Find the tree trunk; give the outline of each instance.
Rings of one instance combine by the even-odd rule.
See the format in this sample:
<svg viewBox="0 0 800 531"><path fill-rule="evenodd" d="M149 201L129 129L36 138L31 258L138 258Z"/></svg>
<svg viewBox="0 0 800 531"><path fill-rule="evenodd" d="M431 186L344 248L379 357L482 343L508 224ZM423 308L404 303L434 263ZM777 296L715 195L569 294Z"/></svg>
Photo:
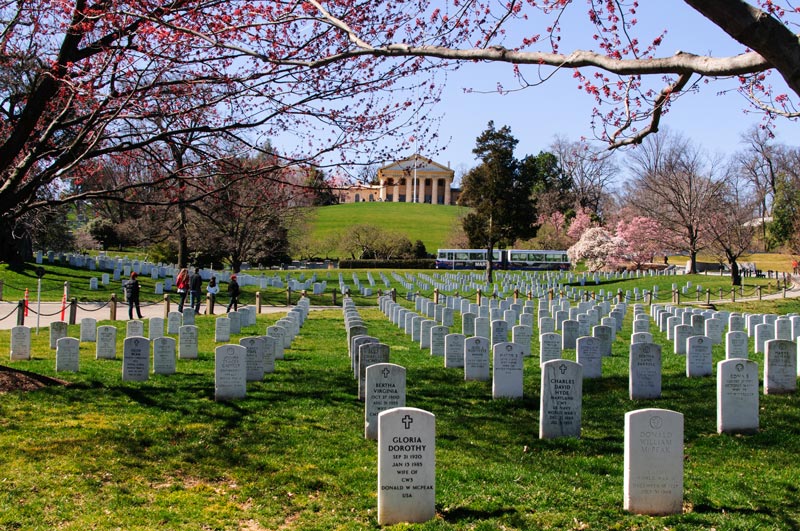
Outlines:
<svg viewBox="0 0 800 531"><path fill-rule="evenodd" d="M179 211L179 220L177 230L178 242L178 267L183 268L188 267L188 237L186 225L187 221L186 208L184 204L180 203L178 207Z"/></svg>
<svg viewBox="0 0 800 531"><path fill-rule="evenodd" d="M729 259L729 263L731 270L731 278L732 286L741 286L741 282L742 283L740 270L737 263L736 259Z"/></svg>
<svg viewBox="0 0 800 531"><path fill-rule="evenodd" d="M15 268L21 266L26 262L33 259L31 238L26 234L21 237L15 237L14 233L13 222L4 219L0 219L0 262L7 263Z"/></svg>
<svg viewBox="0 0 800 531"><path fill-rule="evenodd" d="M689 273L692 274L696 274L697 272L697 251L693 250L691 251L690 252L690 269Z"/></svg>

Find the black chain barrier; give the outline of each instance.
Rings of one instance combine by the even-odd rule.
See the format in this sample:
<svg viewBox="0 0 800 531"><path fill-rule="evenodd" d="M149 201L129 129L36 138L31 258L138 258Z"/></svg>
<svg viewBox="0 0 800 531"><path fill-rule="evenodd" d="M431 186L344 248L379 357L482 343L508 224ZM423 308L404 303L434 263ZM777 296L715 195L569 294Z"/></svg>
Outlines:
<svg viewBox="0 0 800 531"><path fill-rule="evenodd" d="M15 306L7 315L1 318L0 317L0 321L2 321L8 318L17 313L17 309L19 309Z"/></svg>

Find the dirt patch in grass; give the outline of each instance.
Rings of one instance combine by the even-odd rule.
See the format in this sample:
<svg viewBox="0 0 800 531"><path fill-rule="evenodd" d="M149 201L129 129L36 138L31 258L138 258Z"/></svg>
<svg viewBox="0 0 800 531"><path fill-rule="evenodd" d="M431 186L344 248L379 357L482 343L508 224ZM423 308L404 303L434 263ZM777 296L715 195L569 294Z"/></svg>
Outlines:
<svg viewBox="0 0 800 531"><path fill-rule="evenodd" d="M26 371L12 368L0 365L0 394L7 393L13 391L33 391L44 387L58 385L68 385L68 382Z"/></svg>

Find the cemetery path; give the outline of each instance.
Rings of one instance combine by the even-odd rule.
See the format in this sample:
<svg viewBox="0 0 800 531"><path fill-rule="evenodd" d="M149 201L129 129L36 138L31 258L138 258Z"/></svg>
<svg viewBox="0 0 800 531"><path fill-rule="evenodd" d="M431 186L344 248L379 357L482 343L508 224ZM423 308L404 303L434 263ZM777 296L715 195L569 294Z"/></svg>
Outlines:
<svg viewBox="0 0 800 531"><path fill-rule="evenodd" d="M108 303L90 302L78 302L75 322L79 323L82 318L91 317L99 320L110 320L110 308ZM53 322L61 320L61 302L42 302L38 322L38 327L48 327ZM0 330L9 330L17 325L18 303L12 302L0 301ZM142 319L148 319L152 317L165 317L164 303L141 303ZM37 325L37 307L35 302L30 302L28 315L24 319L24 325L35 329ZM262 306L262 314L277 313L287 313L292 307L280 306ZM128 307L126 303L120 303L117 307L117 321L128 321ZM215 315L223 315L225 307L218 307ZM69 306L64 313L64 320L69 320ZM323 308L311 306L311 310ZM177 309L173 303L172 310Z"/></svg>

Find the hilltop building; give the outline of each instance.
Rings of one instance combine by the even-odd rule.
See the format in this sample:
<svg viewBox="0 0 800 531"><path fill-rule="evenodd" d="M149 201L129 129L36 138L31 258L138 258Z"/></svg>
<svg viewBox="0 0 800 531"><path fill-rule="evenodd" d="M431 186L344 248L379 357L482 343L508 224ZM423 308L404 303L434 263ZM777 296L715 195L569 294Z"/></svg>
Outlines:
<svg viewBox="0 0 800 531"><path fill-rule="evenodd" d="M336 192L341 203L380 201L385 202L410 202L446 205L455 205L460 189L453 189L454 171L448 167L420 155L416 154L408 158L393 162L379 169L377 175L378 184L370 185L355 185L340 189Z"/></svg>

